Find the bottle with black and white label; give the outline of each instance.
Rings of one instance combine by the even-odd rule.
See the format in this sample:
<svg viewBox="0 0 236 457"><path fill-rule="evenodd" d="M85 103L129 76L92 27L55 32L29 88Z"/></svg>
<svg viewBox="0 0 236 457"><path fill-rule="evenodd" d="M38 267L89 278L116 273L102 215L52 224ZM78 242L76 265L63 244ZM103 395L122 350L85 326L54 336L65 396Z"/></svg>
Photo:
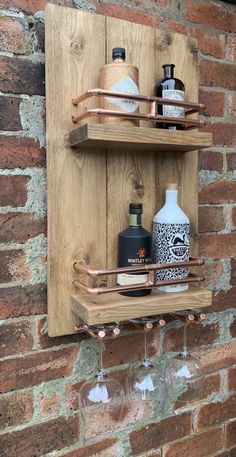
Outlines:
<svg viewBox="0 0 236 457"><path fill-rule="evenodd" d="M113 62L102 67L100 71L100 81L99 85L101 89L109 90L115 92L122 92L135 95L139 95L139 75L138 68L125 62L126 53L124 48L117 47L112 49L112 56ZM108 97L99 97L99 104L100 108L129 113L137 113L139 110L139 102L134 100L129 100L120 98ZM126 119L115 117L101 116L101 123L122 124L139 126L139 121L135 119Z"/></svg>
<svg viewBox="0 0 236 457"><path fill-rule="evenodd" d="M129 206L130 220L130 224L128 228L119 233L118 238L118 267L144 266L147 264L152 262L152 234L143 228L141 219L143 210L143 207L141 203L131 203ZM132 285L146 282L148 278L148 275L144 273L123 273L117 275L117 285ZM147 289L120 293L123 295L137 297L150 294L151 290Z"/></svg>
<svg viewBox="0 0 236 457"><path fill-rule="evenodd" d="M164 69L164 79L157 85L156 90L156 96L166 99L165 98L173 100L184 101L185 95L185 88L184 84L181 80L174 77L174 72L175 64L166 64L161 67ZM182 118L185 116L185 111L183 107L168 105L162 105L158 104L158 114L165 116L165 117ZM169 129L172 130L181 130L184 128L182 124L170 124L166 122L161 123L157 123L156 127Z"/></svg>
<svg viewBox="0 0 236 457"><path fill-rule="evenodd" d="M165 204L155 216L153 222L153 261L156 263L168 263L185 261L189 261L189 249L190 227L190 223L189 219L177 203L178 195L177 185L172 183L167 185ZM188 277L189 272L188 268L178 268L163 269L156 273L156 280L180 279ZM165 292L180 292L188 289L188 284L183 284L162 286L158 289Z"/></svg>

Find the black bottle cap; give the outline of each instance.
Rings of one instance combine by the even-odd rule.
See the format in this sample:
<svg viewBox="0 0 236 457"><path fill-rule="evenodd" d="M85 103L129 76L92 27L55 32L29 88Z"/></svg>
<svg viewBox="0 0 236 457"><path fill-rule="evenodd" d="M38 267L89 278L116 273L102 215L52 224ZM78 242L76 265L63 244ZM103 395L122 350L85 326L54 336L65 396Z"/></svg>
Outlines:
<svg viewBox="0 0 236 457"><path fill-rule="evenodd" d="M143 212L143 204L141 203L130 203L129 206L129 213L132 214L142 214Z"/></svg>
<svg viewBox="0 0 236 457"><path fill-rule="evenodd" d="M173 64L165 64L161 66L163 67L161 68L170 67L175 68L175 65Z"/></svg>
<svg viewBox="0 0 236 457"><path fill-rule="evenodd" d="M115 47L117 48L113 48L112 53L112 58L113 60L119 58L123 59L124 61L126 56L125 49L120 47Z"/></svg>

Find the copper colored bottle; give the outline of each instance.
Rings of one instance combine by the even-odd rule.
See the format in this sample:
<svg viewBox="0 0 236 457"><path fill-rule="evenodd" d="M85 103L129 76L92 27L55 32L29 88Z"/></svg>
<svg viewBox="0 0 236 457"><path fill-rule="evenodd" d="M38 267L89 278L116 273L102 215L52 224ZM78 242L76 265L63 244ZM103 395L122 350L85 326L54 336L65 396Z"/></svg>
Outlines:
<svg viewBox="0 0 236 457"><path fill-rule="evenodd" d="M100 71L100 88L117 92L123 92L137 95L139 92L138 68L125 62L126 53L124 48L114 48L112 51L112 56L113 62L102 67ZM99 104L100 108L129 113L136 113L139 109L139 102L109 97L101 97L99 100ZM113 117L101 116L101 123L122 124L139 126L139 121Z"/></svg>

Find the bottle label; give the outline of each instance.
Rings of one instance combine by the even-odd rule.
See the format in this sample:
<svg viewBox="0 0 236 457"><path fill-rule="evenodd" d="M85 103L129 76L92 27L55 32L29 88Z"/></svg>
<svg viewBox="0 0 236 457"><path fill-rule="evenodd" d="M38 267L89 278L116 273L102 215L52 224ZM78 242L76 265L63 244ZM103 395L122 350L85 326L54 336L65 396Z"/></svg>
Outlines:
<svg viewBox="0 0 236 457"><path fill-rule="evenodd" d="M141 284L147 282L148 278L148 275L146 274L118 274L117 277L117 284L120 285L124 286L128 285Z"/></svg>
<svg viewBox="0 0 236 457"><path fill-rule="evenodd" d="M111 91L118 92L122 92L130 94L137 95L139 94L139 90L137 85L136 84L133 79L128 76L115 83L110 89ZM137 111L139 104L140 103L134 100L121 99L110 97L106 97L107 100L111 103L117 106L123 110L124 111L131 113Z"/></svg>
<svg viewBox="0 0 236 457"><path fill-rule="evenodd" d="M189 247L190 223L176 224L161 223L155 222L153 224L153 255L155 263L169 263L189 260ZM176 267L178 268L164 269L158 272L156 276L156 280L177 279L188 277L188 268L184 268Z"/></svg>
<svg viewBox="0 0 236 457"><path fill-rule="evenodd" d="M176 106L167 105L163 105L163 116L168 117L176 117L176 118L185 116L185 112L184 108ZM181 90L173 90L169 89L167 90L163 90L162 94L162 98L173 99L173 100L184 101L184 98L185 92Z"/></svg>

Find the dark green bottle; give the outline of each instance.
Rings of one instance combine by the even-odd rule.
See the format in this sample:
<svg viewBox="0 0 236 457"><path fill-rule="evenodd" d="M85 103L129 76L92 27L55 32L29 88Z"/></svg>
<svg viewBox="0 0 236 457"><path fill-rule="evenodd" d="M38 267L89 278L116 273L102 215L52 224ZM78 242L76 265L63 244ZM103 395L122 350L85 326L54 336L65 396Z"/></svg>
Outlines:
<svg viewBox="0 0 236 457"><path fill-rule="evenodd" d="M131 203L129 206L130 220L130 224L128 228L119 233L118 238L118 267L141 266L152 262L152 234L142 227L142 217L143 207L141 203ZM117 280L118 285L132 285L138 282L142 283L147 280L147 274L143 273L119 274ZM137 297L150 294L151 290L144 289L136 291L124 292L120 294L127 296L133 296Z"/></svg>

